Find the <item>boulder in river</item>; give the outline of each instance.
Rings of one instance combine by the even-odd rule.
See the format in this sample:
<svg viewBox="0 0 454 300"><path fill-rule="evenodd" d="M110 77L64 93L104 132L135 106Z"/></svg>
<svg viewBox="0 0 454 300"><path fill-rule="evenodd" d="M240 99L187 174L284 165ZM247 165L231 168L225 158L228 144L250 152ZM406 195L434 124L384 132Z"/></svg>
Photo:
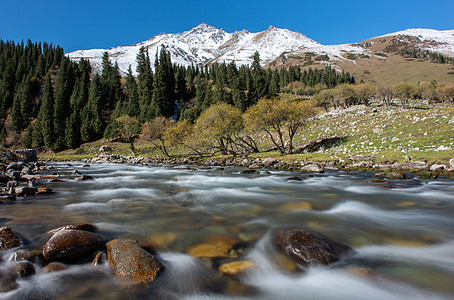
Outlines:
<svg viewBox="0 0 454 300"><path fill-rule="evenodd" d="M29 277L35 274L36 272L34 266L29 262L19 262L12 267L10 271L13 276L17 278L24 278Z"/></svg>
<svg viewBox="0 0 454 300"><path fill-rule="evenodd" d="M221 274L234 277L240 276L247 272L251 270L255 267L255 265L252 261L246 260L241 260L239 261L235 261L223 264L218 268L218 270Z"/></svg>
<svg viewBox="0 0 454 300"><path fill-rule="evenodd" d="M21 246L21 240L13 233L9 227L0 227L0 250L5 250Z"/></svg>
<svg viewBox="0 0 454 300"><path fill-rule="evenodd" d="M90 180L95 179L91 176L89 175L85 175L85 174L81 176L74 179L77 180L83 181L86 180Z"/></svg>
<svg viewBox="0 0 454 300"><path fill-rule="evenodd" d="M13 255L11 259L11 260L16 261L27 261L41 265L42 264L43 264L44 259L42 255L40 250L18 249Z"/></svg>
<svg viewBox="0 0 454 300"><path fill-rule="evenodd" d="M45 266L42 270L43 273L47 273L56 272L60 271L65 270L68 268L65 264L57 262L53 262Z"/></svg>
<svg viewBox="0 0 454 300"><path fill-rule="evenodd" d="M49 233L56 233L56 232L70 229L87 231L92 232L96 231L96 227L94 225L90 224L69 224L49 231Z"/></svg>
<svg viewBox="0 0 454 300"><path fill-rule="evenodd" d="M158 261L156 257L142 248L136 240L128 239L116 239L111 241L107 245L107 255L108 261L113 268L117 277L134 282L150 281L154 281L160 272L164 270L164 266Z"/></svg>
<svg viewBox="0 0 454 300"><path fill-rule="evenodd" d="M19 286L20 285L16 282L14 277L10 275L6 275L4 276L0 276L0 292L4 292L4 293L17 289Z"/></svg>
<svg viewBox="0 0 454 300"><path fill-rule="evenodd" d="M326 265L338 261L342 256L354 251L353 249L346 245L332 240L320 234L312 232L307 230L295 228L291 228L287 229L279 229L274 232L272 238L273 243L279 248L284 251L286 255L299 264L304 267L311 265Z"/></svg>
<svg viewBox="0 0 454 300"><path fill-rule="evenodd" d="M92 232L81 230L67 229L56 232L52 236L43 247L42 254L47 261L73 261L84 257L104 247L105 243L104 237L98 234Z"/></svg>
<svg viewBox="0 0 454 300"><path fill-rule="evenodd" d="M402 172L394 171L395 172L384 173L386 172L378 173L374 174L373 177L377 178L396 179L404 180L405 179L409 179L409 176L406 174Z"/></svg>

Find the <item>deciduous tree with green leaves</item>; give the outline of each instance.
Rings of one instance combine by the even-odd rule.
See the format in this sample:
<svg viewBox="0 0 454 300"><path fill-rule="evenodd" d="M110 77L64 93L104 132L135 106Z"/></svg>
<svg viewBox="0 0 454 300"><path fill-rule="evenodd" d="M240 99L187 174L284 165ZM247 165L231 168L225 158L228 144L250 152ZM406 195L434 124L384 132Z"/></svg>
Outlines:
<svg viewBox="0 0 454 300"><path fill-rule="evenodd" d="M248 109L245 116L247 127L252 130L262 130L266 132L275 146L281 154L292 153L294 148L293 145L293 140L295 135L301 128L310 116L314 115L316 111L313 106L309 101L266 99L260 99L256 105ZM287 135L287 141L285 138L285 132Z"/></svg>

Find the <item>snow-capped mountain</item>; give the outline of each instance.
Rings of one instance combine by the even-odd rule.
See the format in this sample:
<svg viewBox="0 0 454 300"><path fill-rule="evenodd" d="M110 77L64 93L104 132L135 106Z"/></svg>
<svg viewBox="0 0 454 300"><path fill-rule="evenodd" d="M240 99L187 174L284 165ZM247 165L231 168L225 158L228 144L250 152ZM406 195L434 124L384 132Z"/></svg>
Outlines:
<svg viewBox="0 0 454 300"><path fill-rule="evenodd" d="M377 37L377 38L388 37L392 36L400 39L403 41L408 41L409 38L413 38L412 42L413 46L426 50L437 52L450 56L454 56L454 30L449 30L441 31L430 29L424 29L417 28L413 29L409 29Z"/></svg>
<svg viewBox="0 0 454 300"><path fill-rule="evenodd" d="M103 52L107 51L112 61L118 63L121 73L126 73L129 67L135 72L137 64L136 57L141 47L147 47L152 65L154 65L155 55L162 45L171 53L172 62L181 65L203 65L215 62L228 62L235 61L237 65L250 64L254 53L258 51L263 65L269 64L278 58L310 52L316 55L326 55L331 62L342 60L348 60L346 53L375 55L364 46L357 44L333 45L323 45L299 33L270 26L267 30L256 33L251 33L245 30L228 33L222 29L218 29L205 23L203 23L192 29L181 33L171 34L162 33L148 40L132 46L124 46L107 49L80 50L66 54L72 59L88 58L96 71L100 70ZM441 31L421 29L412 29L395 33L385 36L403 36L410 35L416 37L430 50L454 56L454 30L448 31Z"/></svg>

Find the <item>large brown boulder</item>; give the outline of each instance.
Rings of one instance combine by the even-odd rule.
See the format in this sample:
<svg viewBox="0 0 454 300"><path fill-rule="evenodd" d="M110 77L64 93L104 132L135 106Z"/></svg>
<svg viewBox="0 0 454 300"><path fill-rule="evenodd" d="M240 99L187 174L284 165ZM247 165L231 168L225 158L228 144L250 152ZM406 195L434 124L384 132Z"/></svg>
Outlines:
<svg viewBox="0 0 454 300"><path fill-rule="evenodd" d="M301 229L289 228L291 229L279 229L274 232L272 239L275 245L285 252L286 255L299 264L305 267L311 265L326 265L338 261L340 257L354 251L353 249L346 245L332 240L320 234Z"/></svg>
<svg viewBox="0 0 454 300"><path fill-rule="evenodd" d="M105 243L104 237L98 234L89 231L68 229L55 232L43 247L42 254L47 261L73 261L84 257L104 247Z"/></svg>
<svg viewBox="0 0 454 300"><path fill-rule="evenodd" d="M19 238L13 233L9 227L0 227L0 250L5 250L21 246L21 242Z"/></svg>
<svg viewBox="0 0 454 300"><path fill-rule="evenodd" d="M113 268L117 277L135 282L150 281L154 281L161 271L163 271L164 267L153 255L142 248L136 240L128 239L117 239L110 241L107 245L107 255L108 261Z"/></svg>
<svg viewBox="0 0 454 300"><path fill-rule="evenodd" d="M72 229L75 230L80 230L93 232L96 231L96 227L94 225L90 224L69 224L49 231L49 233L53 233L52 234L60 231Z"/></svg>

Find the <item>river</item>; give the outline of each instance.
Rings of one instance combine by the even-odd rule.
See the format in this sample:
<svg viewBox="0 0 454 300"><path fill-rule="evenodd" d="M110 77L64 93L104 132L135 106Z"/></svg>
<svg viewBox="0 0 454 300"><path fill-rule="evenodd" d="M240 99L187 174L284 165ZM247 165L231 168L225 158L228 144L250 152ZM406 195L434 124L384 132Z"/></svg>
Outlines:
<svg viewBox="0 0 454 300"><path fill-rule="evenodd" d="M160 250L156 256L167 268L156 281L148 284L128 285L113 276L107 263L98 268L89 264L72 266L61 272L45 273L37 266L37 274L28 279L18 279L19 289L0 295L5 299L51 299L304 299L454 299L454 180L390 180L386 183L371 183L371 173L328 172L323 174L309 175L290 171L262 170L257 174L241 174L244 168L228 167L149 166L109 164L93 164L86 168L82 163L56 164L56 170L48 170L49 174L56 172L64 182L42 184L59 192L54 194L30 197L0 206L0 225L9 227L23 239L26 248L40 249L49 236L45 232L66 224L83 223L94 224L106 239L131 238L144 242L159 244ZM311 267L303 272L295 270L276 259L276 250L271 244L269 234L272 229L289 226L307 228L356 249L356 254L347 260L326 267ZM240 277L232 279L221 275L211 266L211 260L195 258L186 254L190 247L203 243L208 237L220 235L234 237L249 243L241 257L255 262L256 268ZM94 180L74 181L74 170L93 176ZM4 251L0 271L7 268L12 251ZM286 179L298 175L303 181ZM363 270L370 270L370 274L364 274Z"/></svg>

